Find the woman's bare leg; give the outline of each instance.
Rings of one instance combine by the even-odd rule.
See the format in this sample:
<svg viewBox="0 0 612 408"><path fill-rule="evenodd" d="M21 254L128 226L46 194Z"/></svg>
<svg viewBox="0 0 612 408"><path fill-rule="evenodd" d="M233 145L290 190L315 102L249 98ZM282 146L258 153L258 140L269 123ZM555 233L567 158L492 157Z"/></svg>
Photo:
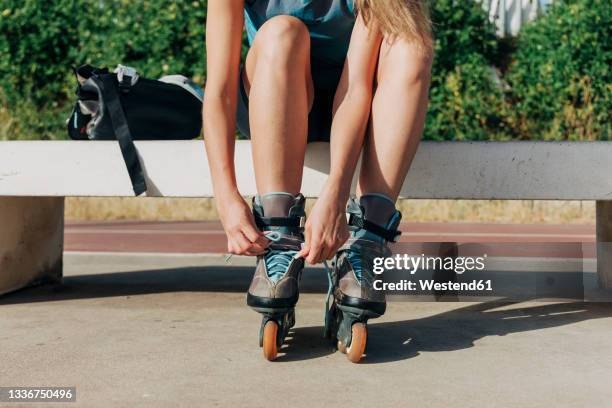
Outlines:
<svg viewBox="0 0 612 408"><path fill-rule="evenodd" d="M296 18L288 16L278 16L267 21L260 29L247 56L244 73L244 80L249 99L249 116L257 190L260 195L271 192L285 192L296 194L300 192L307 135L308 114L313 100L313 86L310 69L310 40L308 30L304 24Z"/></svg>
<svg viewBox="0 0 612 408"><path fill-rule="evenodd" d="M419 144L426 114L430 79L431 58L421 54L414 45L402 40L397 40L391 43L385 39L381 47L377 75L377 85L373 100L370 121L366 135L358 188L358 195L376 193L385 195L393 201L397 199L406 175Z"/></svg>

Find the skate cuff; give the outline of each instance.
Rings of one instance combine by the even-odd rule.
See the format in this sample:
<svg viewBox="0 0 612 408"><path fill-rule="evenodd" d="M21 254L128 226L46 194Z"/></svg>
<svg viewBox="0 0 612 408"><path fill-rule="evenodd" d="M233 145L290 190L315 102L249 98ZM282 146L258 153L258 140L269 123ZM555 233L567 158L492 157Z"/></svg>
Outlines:
<svg viewBox="0 0 612 408"><path fill-rule="evenodd" d="M393 229L389 229L382 227L363 218L355 214L349 213L348 221L348 225L354 227L358 228L363 229L380 237L387 241L392 242L396 242L397 237L402 234L399 230Z"/></svg>
<svg viewBox="0 0 612 408"><path fill-rule="evenodd" d="M305 216L281 217L262 217L255 213L255 221L258 228L263 229L266 227L284 227L303 228L305 223Z"/></svg>

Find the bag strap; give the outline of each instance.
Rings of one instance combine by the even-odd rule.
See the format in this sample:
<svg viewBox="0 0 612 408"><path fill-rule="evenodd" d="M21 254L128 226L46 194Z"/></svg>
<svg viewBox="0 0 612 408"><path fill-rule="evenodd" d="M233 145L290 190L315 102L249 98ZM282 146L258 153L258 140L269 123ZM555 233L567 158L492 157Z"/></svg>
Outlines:
<svg viewBox="0 0 612 408"><path fill-rule="evenodd" d="M110 116L112 124L132 185L135 195L139 196L147 190L147 187L142 168L139 161L137 152L120 100L114 75L103 75L101 76L93 76L92 78L97 84L101 92L102 98Z"/></svg>

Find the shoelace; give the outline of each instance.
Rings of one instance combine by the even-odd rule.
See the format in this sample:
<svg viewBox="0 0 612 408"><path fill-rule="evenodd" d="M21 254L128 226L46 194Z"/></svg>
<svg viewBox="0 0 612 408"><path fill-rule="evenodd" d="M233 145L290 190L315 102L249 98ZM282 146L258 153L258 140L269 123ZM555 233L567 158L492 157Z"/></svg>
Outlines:
<svg viewBox="0 0 612 408"><path fill-rule="evenodd" d="M298 252L294 250L286 250L268 249L264 256L264 260L267 270L268 277L274 282L276 282L281 279L287 270L290 264L295 258Z"/></svg>

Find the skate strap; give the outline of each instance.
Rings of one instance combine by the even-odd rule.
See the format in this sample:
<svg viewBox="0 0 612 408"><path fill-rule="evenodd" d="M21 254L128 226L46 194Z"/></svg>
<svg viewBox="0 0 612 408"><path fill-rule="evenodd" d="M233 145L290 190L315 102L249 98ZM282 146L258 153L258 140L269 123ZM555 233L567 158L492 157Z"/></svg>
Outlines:
<svg viewBox="0 0 612 408"><path fill-rule="evenodd" d="M256 213L254 213L256 224L258 228L262 229L266 227L284 227L303 228L305 221L305 217L301 216L283 217L262 217Z"/></svg>
<svg viewBox="0 0 612 408"><path fill-rule="evenodd" d="M387 229L369 221L355 214L349 213L348 221L348 225L362 229L372 233L382 238L387 241L395 242L397 237L402 234L399 230L395 230Z"/></svg>

